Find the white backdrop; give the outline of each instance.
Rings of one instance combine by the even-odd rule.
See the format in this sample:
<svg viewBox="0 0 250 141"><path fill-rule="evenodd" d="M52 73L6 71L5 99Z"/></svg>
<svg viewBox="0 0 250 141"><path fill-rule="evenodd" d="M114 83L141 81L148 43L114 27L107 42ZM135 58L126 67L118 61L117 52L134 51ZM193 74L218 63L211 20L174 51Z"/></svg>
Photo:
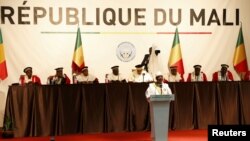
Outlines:
<svg viewBox="0 0 250 141"><path fill-rule="evenodd" d="M2 123L1 118L3 114L8 85L18 82L19 75L23 73L23 69L27 66L33 67L33 73L39 76L45 85L48 76L55 73L54 68L59 67L65 67L64 72L71 77L71 65L76 38L77 24L69 25L66 24L66 8L75 8L78 10L79 26L81 28L83 45L86 65L89 66L90 73L94 74L99 78L100 82L104 82L104 75L111 72L110 66L119 65L121 73L128 77L132 69L135 65L140 63L151 45L155 43L161 51L162 64L165 68L167 73L167 65L174 34L170 34L178 27L183 59L184 60L185 76L186 80L187 73L193 71L193 64L202 64L202 69L207 75L209 82L212 77L212 73L220 69L220 63L228 63L236 80L239 80L232 66L233 56L240 26L236 24L236 9L239 9L239 20L243 25L243 31L247 57L250 55L249 51L250 43L249 35L250 31L249 0L235 0L225 1L211 0L207 1L203 0L136 0L138 1L118 0L113 1L105 0L61 0L57 1L45 0L28 1L12 0L0 0L0 11L9 7L13 9L14 13L12 17L14 24L11 24L6 17L5 22L1 21L1 25L3 40L9 77L1 82L0 86L0 128ZM132 43L136 49L136 57L131 61L127 62L123 62L118 59L116 55L116 49L119 44L126 41ZM114 9L116 16L116 25L106 25L103 21L103 11L108 8ZM165 24L161 25L154 25L154 8L166 10L167 19ZM193 9L197 15L200 13L201 9L205 9L205 25L201 25L201 21L190 24L190 9ZM120 24L117 19L119 18L118 13L120 7L124 12L123 18L127 19L127 9L131 7L131 23L125 26ZM57 25L51 24L49 10L50 6L54 11L54 18L58 20L58 8L62 7L62 22ZM43 18L39 18L37 24L34 24L34 7L41 7L46 10L47 14ZM178 9L181 9L181 23L176 26L171 24L169 20L170 16L169 9L173 9L173 20L178 21ZM22 17L22 21L30 21L27 25L18 23L18 16L20 19L20 13L18 14L19 7L28 7L31 9L21 12L29 17ZM221 24L219 26L215 21L208 25L209 18L213 9L215 9ZM147 24L142 26L135 25L135 9L145 9L138 13L145 18L140 18L139 22ZM87 21L93 21L94 25L83 25L82 18L82 8L86 8L86 17ZM223 9L226 9L226 18L228 22L232 22L234 25L223 25ZM98 26L95 21L97 7L100 11L100 23ZM172 32L169 34L155 34L158 32ZM190 34L195 33L201 32L210 34ZM6 10L5 15L11 11ZM109 12L107 17L111 17ZM180 34L184 32L189 34ZM0 16L3 17L3 12Z"/></svg>

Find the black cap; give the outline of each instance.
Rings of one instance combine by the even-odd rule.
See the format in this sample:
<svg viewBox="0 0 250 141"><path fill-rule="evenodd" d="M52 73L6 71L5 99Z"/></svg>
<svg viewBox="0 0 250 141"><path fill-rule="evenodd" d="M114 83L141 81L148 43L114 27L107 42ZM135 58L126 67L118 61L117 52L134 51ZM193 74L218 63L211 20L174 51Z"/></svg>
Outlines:
<svg viewBox="0 0 250 141"><path fill-rule="evenodd" d="M26 68L25 67L23 71L25 74L28 70L32 70L32 67L27 67Z"/></svg>
<svg viewBox="0 0 250 141"><path fill-rule="evenodd" d="M54 69L57 71L63 70L63 67L59 67Z"/></svg>
<svg viewBox="0 0 250 141"><path fill-rule="evenodd" d="M82 69L82 71L89 69L88 68L88 66L84 66Z"/></svg>
<svg viewBox="0 0 250 141"><path fill-rule="evenodd" d="M199 65L195 65L192 67L197 68L201 68L203 66Z"/></svg>
<svg viewBox="0 0 250 141"><path fill-rule="evenodd" d="M120 67L116 65L116 66L111 67L111 69L116 69Z"/></svg>
<svg viewBox="0 0 250 141"><path fill-rule="evenodd" d="M138 69L143 67L143 65L139 64L135 66L135 68L139 68Z"/></svg>
<svg viewBox="0 0 250 141"><path fill-rule="evenodd" d="M229 68L229 65L225 64L221 64L221 67L224 67Z"/></svg>

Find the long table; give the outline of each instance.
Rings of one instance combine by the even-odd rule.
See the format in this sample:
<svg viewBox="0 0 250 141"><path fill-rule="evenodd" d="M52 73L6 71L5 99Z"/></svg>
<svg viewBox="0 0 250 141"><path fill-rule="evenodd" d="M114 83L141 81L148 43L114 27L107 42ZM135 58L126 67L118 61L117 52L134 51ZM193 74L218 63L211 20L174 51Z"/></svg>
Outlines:
<svg viewBox="0 0 250 141"><path fill-rule="evenodd" d="M113 83L111 84L88 84L56 85L43 85L39 86L35 85L25 86L9 86L6 104L5 115L12 118L15 124L15 137L40 136L75 134L93 133L114 132L146 131L150 130L150 120L149 105L145 97L145 92L149 83ZM206 129L208 124L250 124L250 82L181 82L177 83L169 83L170 88L175 95L175 101L171 102L169 125L170 130Z"/></svg>

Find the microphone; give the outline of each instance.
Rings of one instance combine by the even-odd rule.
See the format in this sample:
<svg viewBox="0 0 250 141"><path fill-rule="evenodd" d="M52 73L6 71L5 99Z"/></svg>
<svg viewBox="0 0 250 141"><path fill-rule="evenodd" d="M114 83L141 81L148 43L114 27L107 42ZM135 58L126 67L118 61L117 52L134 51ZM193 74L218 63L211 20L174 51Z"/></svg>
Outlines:
<svg viewBox="0 0 250 141"><path fill-rule="evenodd" d="M73 75L73 84L77 84L77 80L76 75L75 73L71 74Z"/></svg>
<svg viewBox="0 0 250 141"><path fill-rule="evenodd" d="M162 96L162 84L159 84L160 90L161 88L161 93L160 93Z"/></svg>
<svg viewBox="0 0 250 141"><path fill-rule="evenodd" d="M142 73L143 77L143 81L144 83L144 79L145 73Z"/></svg>

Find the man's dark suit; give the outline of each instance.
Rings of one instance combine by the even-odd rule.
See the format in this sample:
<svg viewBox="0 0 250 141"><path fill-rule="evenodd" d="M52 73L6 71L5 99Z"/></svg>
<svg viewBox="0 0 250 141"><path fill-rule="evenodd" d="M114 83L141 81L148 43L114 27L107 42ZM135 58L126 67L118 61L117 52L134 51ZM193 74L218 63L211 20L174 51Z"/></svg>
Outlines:
<svg viewBox="0 0 250 141"><path fill-rule="evenodd" d="M141 64L141 65L145 67L144 68L148 73L148 66L150 55L151 54L145 54L145 55Z"/></svg>

